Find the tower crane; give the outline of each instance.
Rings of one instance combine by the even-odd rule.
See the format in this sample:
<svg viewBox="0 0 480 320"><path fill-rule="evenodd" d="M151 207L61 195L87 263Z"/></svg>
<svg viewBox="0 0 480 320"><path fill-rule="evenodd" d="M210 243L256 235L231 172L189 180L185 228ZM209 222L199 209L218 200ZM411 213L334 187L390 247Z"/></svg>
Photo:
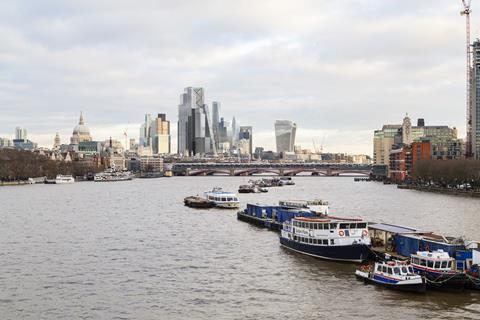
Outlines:
<svg viewBox="0 0 480 320"><path fill-rule="evenodd" d="M471 138L472 128L472 112L471 108L472 102L472 97L471 90L472 80L471 76L472 70L471 50L470 37L470 26L471 0L462 0L463 10L459 13L465 16L466 20L466 85L466 110L467 108L466 117L466 156L471 158L472 152L472 142Z"/></svg>

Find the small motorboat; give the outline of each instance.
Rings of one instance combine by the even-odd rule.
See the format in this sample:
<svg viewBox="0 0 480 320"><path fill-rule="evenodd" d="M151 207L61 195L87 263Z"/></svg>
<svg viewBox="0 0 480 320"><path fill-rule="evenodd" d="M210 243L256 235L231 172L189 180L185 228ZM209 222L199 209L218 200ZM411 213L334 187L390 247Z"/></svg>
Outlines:
<svg viewBox="0 0 480 320"><path fill-rule="evenodd" d="M257 191L257 187L254 185L240 185L238 191L238 193L256 193L260 191Z"/></svg>
<svg viewBox="0 0 480 320"><path fill-rule="evenodd" d="M426 283L425 278L415 273L411 265L406 262L394 260L392 261L388 261L376 262L375 264L363 265L358 269L356 270L355 274L358 279L368 283L378 284L388 288L402 291L417 292L425 292L426 288Z"/></svg>
<svg viewBox="0 0 480 320"><path fill-rule="evenodd" d="M199 196L189 196L184 199L184 205L189 207L196 208L211 208L215 206L215 203Z"/></svg>

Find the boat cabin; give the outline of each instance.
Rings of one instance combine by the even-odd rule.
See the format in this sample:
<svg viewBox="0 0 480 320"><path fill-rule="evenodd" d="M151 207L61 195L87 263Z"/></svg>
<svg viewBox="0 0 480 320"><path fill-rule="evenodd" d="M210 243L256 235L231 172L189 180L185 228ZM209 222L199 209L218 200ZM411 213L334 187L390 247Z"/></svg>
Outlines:
<svg viewBox="0 0 480 320"><path fill-rule="evenodd" d="M450 257L448 253L442 250L438 250L433 252L425 251L419 251L415 254L411 254L411 263L415 268L425 270L433 270L443 272L448 272L453 271L455 267L454 258Z"/></svg>

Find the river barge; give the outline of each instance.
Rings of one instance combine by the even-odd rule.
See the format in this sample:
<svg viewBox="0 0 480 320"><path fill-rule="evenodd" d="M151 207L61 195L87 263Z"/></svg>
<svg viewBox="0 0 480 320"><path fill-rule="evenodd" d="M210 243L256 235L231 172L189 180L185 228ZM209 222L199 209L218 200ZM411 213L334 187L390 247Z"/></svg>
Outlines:
<svg viewBox="0 0 480 320"><path fill-rule="evenodd" d="M277 231L281 230L283 222L287 221L295 217L320 217L328 215L328 202L324 200L316 200L285 200L279 201L279 205L248 204L244 210L237 212L237 219L261 227Z"/></svg>
<svg viewBox="0 0 480 320"><path fill-rule="evenodd" d="M394 260L388 261L375 262L374 264L364 265L361 266L356 270L355 274L358 279L368 283L379 285L396 290L422 293L426 291L426 283L425 278L415 273L413 267L406 262Z"/></svg>
<svg viewBox="0 0 480 320"><path fill-rule="evenodd" d="M189 207L196 208L211 208L215 206L215 203L199 196L190 196L185 198L184 199L184 205Z"/></svg>
<svg viewBox="0 0 480 320"><path fill-rule="evenodd" d="M280 238L280 242L282 246L290 250L307 255L323 259L350 262L362 262L368 260L371 255L370 247L371 241L368 231L368 223L362 219L356 218L344 218L329 216L328 217L318 218L296 217L284 222L281 232Z"/></svg>

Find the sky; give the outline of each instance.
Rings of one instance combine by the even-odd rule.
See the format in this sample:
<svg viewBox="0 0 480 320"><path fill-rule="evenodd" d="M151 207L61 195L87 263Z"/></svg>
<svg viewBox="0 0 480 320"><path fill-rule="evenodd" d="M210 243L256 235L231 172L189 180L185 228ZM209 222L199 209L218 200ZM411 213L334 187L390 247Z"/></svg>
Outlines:
<svg viewBox="0 0 480 320"><path fill-rule="evenodd" d="M52 1L46 0L0 1L0 137L13 138L15 126L27 127L29 139L48 147L52 146L55 133L59 132L63 144L67 143L82 110L94 140L104 140L111 137L124 141L123 133L126 129L129 137L138 139L139 127L146 113L165 113L172 124L172 146L176 152L176 127L180 95L187 86L204 87L207 105L219 100L222 106L221 115L228 119L234 116L243 125L252 125L254 145L275 149L274 124L276 119L294 120L298 126L296 144L313 150L313 140L327 152L372 154L373 131L388 123L400 123L407 112L415 124L417 118L425 118L427 125L447 125L457 127L462 138L465 134L465 19L460 14L462 1L442 0L349 0L335 1L313 0L217 1L105 0ZM472 39L480 33L476 13L480 13L480 3L473 2L472 9Z"/></svg>

